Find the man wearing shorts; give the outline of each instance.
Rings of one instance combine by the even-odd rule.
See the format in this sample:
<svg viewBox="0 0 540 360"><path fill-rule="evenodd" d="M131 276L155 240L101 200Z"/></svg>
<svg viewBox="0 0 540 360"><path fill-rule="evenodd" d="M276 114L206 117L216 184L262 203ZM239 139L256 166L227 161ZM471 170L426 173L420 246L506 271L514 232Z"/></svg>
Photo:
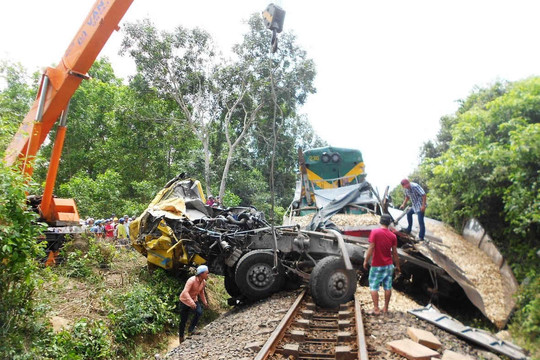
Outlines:
<svg viewBox="0 0 540 360"><path fill-rule="evenodd" d="M394 271L394 263L399 273L401 271L397 251L397 238L395 234L391 232L388 228L392 220L389 214L383 214L380 219L381 228L375 229L371 231L369 238L370 245L365 255L363 266L367 271L368 267L368 262L373 254L373 257L369 274L369 283L370 291L374 306L373 315L380 315L378 291L382 283L385 296L385 302L382 312L387 313L391 295L392 283Z"/></svg>

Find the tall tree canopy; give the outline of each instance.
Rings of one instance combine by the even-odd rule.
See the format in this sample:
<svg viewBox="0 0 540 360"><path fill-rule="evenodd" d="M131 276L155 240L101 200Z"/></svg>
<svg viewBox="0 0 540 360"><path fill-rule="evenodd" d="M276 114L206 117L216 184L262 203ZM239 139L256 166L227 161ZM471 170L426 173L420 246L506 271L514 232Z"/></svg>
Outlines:
<svg viewBox="0 0 540 360"><path fill-rule="evenodd" d="M509 258L518 276L522 277L526 268L538 261L535 252L539 248L540 229L540 78L536 77L513 83L498 83L487 89L478 89L461 103L461 107L454 116L449 116L441 118L441 129L436 141L424 144L423 161L420 168L420 177L429 185L430 213L459 228L465 218L477 217Z"/></svg>
<svg viewBox="0 0 540 360"><path fill-rule="evenodd" d="M255 14L249 21L249 30L242 42L234 48L233 60L224 60L213 45L210 36L203 30L178 28L171 32L160 31L147 20L128 25L122 49L136 60L137 72L126 84L116 76L108 59L97 60L89 71L91 79L83 82L72 98L67 126L68 130L60 166L55 195L76 198L81 216L107 217L112 213L138 214L165 182L182 171L205 182L209 192L225 195L226 205L252 205L268 213L270 196L269 188L272 127L275 116L277 143L275 154L275 186L277 202L282 211L290 203L294 190L296 163L296 148L318 146L323 143L297 109L314 90L312 83L315 75L314 64L296 44L294 35L283 33L279 52L272 56L269 51L270 34L264 27L259 16ZM6 86L0 93L1 115L10 119L13 134L33 100L35 85L20 66L2 66ZM39 183L44 182L52 145L52 141L40 151L33 178ZM7 130L0 139L7 144L11 137ZM54 128L48 137L55 140Z"/></svg>
<svg viewBox="0 0 540 360"><path fill-rule="evenodd" d="M172 102L161 99L136 78L128 87L115 74L107 58L95 62L89 72L91 80L83 82L72 98L67 123L68 130L58 176L56 193L61 196L74 197L77 201L82 216L107 216L113 213L126 213L136 215L145 208L155 192L170 178L187 169L196 173L198 152L191 149L198 148L189 131L175 120L180 114ZM34 178L40 183L45 177L52 143L42 148L40 164L35 171ZM50 138L56 137L53 129Z"/></svg>
<svg viewBox="0 0 540 360"><path fill-rule="evenodd" d="M277 159L279 172L277 178L286 180L279 187L279 196L290 201L291 191L294 183L295 147L303 142L304 137L309 138L312 131L305 120L298 115L297 107L305 102L307 96L315 91L313 84L315 73L313 61L307 58L307 54L295 44L295 37L290 34L283 34L279 51L272 56L269 51L269 33L265 28L259 15L254 14L248 22L249 30L242 42L234 47L235 60L225 60L219 56L209 34L199 29L188 30L178 26L173 32L159 31L148 19L127 25L122 51L134 57L141 80L162 98L175 101L190 128L201 143L205 161L205 179L208 194L218 189L212 185L212 174L222 174L218 193L223 196L227 188L228 180L237 179L233 165L257 166L266 180L269 176L268 159L272 153L270 143L273 132L272 127L276 118L279 155ZM246 158L254 159L252 164L246 163Z"/></svg>

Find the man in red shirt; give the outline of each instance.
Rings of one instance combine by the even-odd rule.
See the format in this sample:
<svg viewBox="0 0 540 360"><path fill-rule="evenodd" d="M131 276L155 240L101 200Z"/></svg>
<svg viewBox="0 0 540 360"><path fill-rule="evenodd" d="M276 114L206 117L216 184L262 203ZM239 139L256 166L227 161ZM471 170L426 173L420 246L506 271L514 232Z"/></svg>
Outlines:
<svg viewBox="0 0 540 360"><path fill-rule="evenodd" d="M108 219L106 220L105 231L105 235L108 240L112 240L114 237L114 226L112 223L112 219Z"/></svg>
<svg viewBox="0 0 540 360"><path fill-rule="evenodd" d="M194 316L188 329L188 335L195 334L195 328L203 311L202 306L209 307L205 295L204 290L209 273L208 267L204 265L200 265L196 271L196 275L189 278L185 285L185 286L179 297L180 301L180 311L179 340L181 344L184 340L184 335L185 329L190 312L194 312Z"/></svg>
<svg viewBox="0 0 540 360"><path fill-rule="evenodd" d="M394 271L394 263L397 268L397 272L401 272L397 250L397 238L395 234L391 232L388 228L392 220L389 214L383 214L380 219L381 228L372 230L369 237L370 245L366 253L363 265L366 270L368 269L368 261L373 254L371 266L369 273L369 283L371 295L374 305L373 314L380 315L378 290L382 283L385 296L385 303L383 309L383 313L387 313L391 295L392 282Z"/></svg>

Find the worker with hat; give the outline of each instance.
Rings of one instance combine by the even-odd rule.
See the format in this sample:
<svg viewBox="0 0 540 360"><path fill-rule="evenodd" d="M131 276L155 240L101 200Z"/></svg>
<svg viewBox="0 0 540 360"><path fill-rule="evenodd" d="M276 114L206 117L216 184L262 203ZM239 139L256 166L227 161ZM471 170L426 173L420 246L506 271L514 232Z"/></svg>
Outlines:
<svg viewBox="0 0 540 360"><path fill-rule="evenodd" d="M400 209L404 209L410 199L412 204L412 208L407 212L408 227L403 232L409 233L411 232L413 223L413 213L417 215L419 226L418 240L424 241L425 231L424 215L427 204L426 201L427 198L424 189L418 184L414 182L411 182L407 179L403 179L401 182L405 194L405 198L403 203L400 207Z"/></svg>
<svg viewBox="0 0 540 360"><path fill-rule="evenodd" d="M120 245L127 245L128 241L127 243L128 236L126 230L124 226L124 218L120 218L119 220L119 224L117 226L117 243Z"/></svg>
<svg viewBox="0 0 540 360"><path fill-rule="evenodd" d="M196 270L196 274L188 279L183 290L180 295L180 313L179 336L179 341L181 344L184 340L184 335L185 329L189 315L189 313L193 312L194 316L188 329L188 335L194 335L198 334L195 330L199 319L202 314L203 310L202 306L208 307L208 305L204 291L209 273L208 267L205 265L199 265Z"/></svg>
<svg viewBox="0 0 540 360"><path fill-rule="evenodd" d="M388 313L388 308L391 295L394 267L399 273L401 271L397 249L397 237L389 228L392 221L391 215L383 214L380 218L381 227L370 232L369 239L369 247L364 257L363 267L367 270L369 259L373 256L369 273L369 286L374 308L370 313L374 315L378 315L382 312L379 307L379 298L378 291L382 284L384 291L384 306L382 310L384 314Z"/></svg>

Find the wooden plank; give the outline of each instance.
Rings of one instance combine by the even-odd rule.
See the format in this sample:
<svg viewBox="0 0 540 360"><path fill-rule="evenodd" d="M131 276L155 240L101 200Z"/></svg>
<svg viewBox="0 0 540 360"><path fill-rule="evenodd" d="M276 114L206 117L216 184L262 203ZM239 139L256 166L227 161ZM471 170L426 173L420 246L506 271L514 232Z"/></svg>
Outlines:
<svg viewBox="0 0 540 360"><path fill-rule="evenodd" d="M470 356L455 352L454 351L446 350L443 354L442 360L474 360L474 358L470 357Z"/></svg>
<svg viewBox="0 0 540 360"><path fill-rule="evenodd" d="M417 343L409 339L402 339L389 342L386 344L389 349L396 353L405 357L410 360L430 360L433 358L439 358L441 354L427 347Z"/></svg>
<svg viewBox="0 0 540 360"><path fill-rule="evenodd" d="M411 327L407 327L407 333L411 338L414 341L431 349L436 350L440 349L442 346L441 342L438 339L434 334L428 331Z"/></svg>

